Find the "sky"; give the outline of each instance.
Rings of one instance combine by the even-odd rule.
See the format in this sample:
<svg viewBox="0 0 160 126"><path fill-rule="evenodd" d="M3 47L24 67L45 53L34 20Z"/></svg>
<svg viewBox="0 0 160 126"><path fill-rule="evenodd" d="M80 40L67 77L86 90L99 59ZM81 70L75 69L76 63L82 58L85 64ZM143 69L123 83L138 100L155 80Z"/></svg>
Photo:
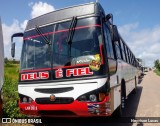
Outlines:
<svg viewBox="0 0 160 126"><path fill-rule="evenodd" d="M115 25L117 25L119 32L127 44L132 50L136 57L143 59L145 66L149 66L152 67L155 60L160 58L160 4L160 0L98 0L104 9L106 14L111 13L113 14L113 21ZM2 22L3 34L5 54L5 57L11 58L10 50L11 42L10 38L12 34L19 32L23 32L25 28L27 21L28 20L43 14L62 8L79 4L82 4L90 2L94 2L97 0L12 0L14 1L8 0L1 0L0 9L0 15ZM21 40L17 40L16 47L16 59L20 58L22 42Z"/></svg>

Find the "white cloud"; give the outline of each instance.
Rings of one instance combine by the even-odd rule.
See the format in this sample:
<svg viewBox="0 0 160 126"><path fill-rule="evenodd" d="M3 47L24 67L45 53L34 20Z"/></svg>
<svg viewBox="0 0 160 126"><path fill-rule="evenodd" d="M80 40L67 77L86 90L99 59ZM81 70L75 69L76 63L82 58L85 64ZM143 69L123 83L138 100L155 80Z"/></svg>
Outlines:
<svg viewBox="0 0 160 126"><path fill-rule="evenodd" d="M19 22L18 20L14 20L12 24L10 25L8 25L4 23L2 24L3 32L4 45L5 57L11 58L10 52L11 42L11 36L15 33L22 32L24 31L27 24L28 20L24 20L23 22ZM44 2L44 3L40 1L38 3L34 3L32 2L27 5L31 7L31 14L30 12L31 18L33 18L41 15L55 10L55 8L51 5ZM19 59L20 57L20 53L21 55L20 50L21 52L22 43L19 43L23 40L21 39L17 39L15 40L16 42L16 57L14 58Z"/></svg>
<svg viewBox="0 0 160 126"><path fill-rule="evenodd" d="M158 26L150 28L143 29L139 30L139 25L138 23L134 23L132 24L127 24L120 27L119 26L119 31L121 35L133 52L136 56L137 57L142 58L145 62L146 66L153 66L153 64L154 60L159 59L160 59L160 40L160 26Z"/></svg>
<svg viewBox="0 0 160 126"><path fill-rule="evenodd" d="M38 2L34 3L31 3L28 5L32 7L31 18L34 18L44 14L55 10L54 6L53 6L49 4L44 2L44 3L40 1L37 3Z"/></svg>
<svg viewBox="0 0 160 126"><path fill-rule="evenodd" d="M14 33L23 32L23 28L22 30L21 25L18 20L14 20L12 24L10 25L8 25L4 23L2 25L3 35L4 47L5 57L11 58L10 48L11 46L11 37ZM21 48L18 48L22 46L22 39L18 39L14 40L16 41L16 57L14 58L19 59L20 55Z"/></svg>
<svg viewBox="0 0 160 126"><path fill-rule="evenodd" d="M128 37L128 33L129 34L138 27L139 23L134 23L132 24L126 24L120 27L119 28L119 32L125 36Z"/></svg>
<svg viewBox="0 0 160 126"><path fill-rule="evenodd" d="M2 25L3 33L4 45L9 45L11 41L11 37L14 33L21 32L22 32L22 30L20 26L20 24L18 20L14 20L12 24L11 25L3 24Z"/></svg>
<svg viewBox="0 0 160 126"><path fill-rule="evenodd" d="M23 32L25 30L28 20L24 20L20 25L21 29L23 29Z"/></svg>

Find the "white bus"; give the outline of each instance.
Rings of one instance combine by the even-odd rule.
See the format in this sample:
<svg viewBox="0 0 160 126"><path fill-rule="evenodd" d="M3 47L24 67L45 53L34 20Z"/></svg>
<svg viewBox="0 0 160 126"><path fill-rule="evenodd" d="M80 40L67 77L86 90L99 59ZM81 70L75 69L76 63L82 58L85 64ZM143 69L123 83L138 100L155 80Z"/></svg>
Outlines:
<svg viewBox="0 0 160 126"><path fill-rule="evenodd" d="M1 94L0 101L0 112L1 114L2 112L2 95L1 92L2 94L2 89L4 74L4 52L3 39L2 27L1 22L1 18L0 21L0 96ZM0 115L1 116L3 115L0 114Z"/></svg>
<svg viewBox="0 0 160 126"><path fill-rule="evenodd" d="M118 33L116 25L113 25L112 14L105 15L105 13L102 7L99 3L90 3L82 5L74 6L54 11L36 18L29 20L24 33L17 33L12 36L12 56L14 56L15 44L14 37L23 37L23 44L21 56L21 63L19 77L18 91L20 99L19 102L19 107L22 113L27 115L48 116L110 116L115 110L120 116L124 103L121 102L136 88L138 76L137 63L134 55L130 49Z"/></svg>

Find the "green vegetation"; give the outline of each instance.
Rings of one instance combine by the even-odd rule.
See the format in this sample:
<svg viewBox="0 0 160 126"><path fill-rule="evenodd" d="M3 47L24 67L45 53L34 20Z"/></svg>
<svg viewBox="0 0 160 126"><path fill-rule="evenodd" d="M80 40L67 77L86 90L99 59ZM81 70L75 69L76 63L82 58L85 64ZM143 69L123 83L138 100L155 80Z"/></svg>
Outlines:
<svg viewBox="0 0 160 126"><path fill-rule="evenodd" d="M9 63L5 64L4 73L5 71L5 77L12 79L16 81L18 81L18 74L19 68L19 64L16 64Z"/></svg>
<svg viewBox="0 0 160 126"><path fill-rule="evenodd" d="M156 69L154 72L158 75L160 76L160 60L156 59L158 60L155 60L154 64Z"/></svg>
<svg viewBox="0 0 160 126"><path fill-rule="evenodd" d="M4 76L3 93L3 117L7 117L16 118L24 117L24 115L20 114L20 112L17 104L18 96L18 78L19 64L13 63L13 61L5 60L6 62L5 61Z"/></svg>
<svg viewBox="0 0 160 126"><path fill-rule="evenodd" d="M160 76L160 71L156 69L154 72L158 75Z"/></svg>

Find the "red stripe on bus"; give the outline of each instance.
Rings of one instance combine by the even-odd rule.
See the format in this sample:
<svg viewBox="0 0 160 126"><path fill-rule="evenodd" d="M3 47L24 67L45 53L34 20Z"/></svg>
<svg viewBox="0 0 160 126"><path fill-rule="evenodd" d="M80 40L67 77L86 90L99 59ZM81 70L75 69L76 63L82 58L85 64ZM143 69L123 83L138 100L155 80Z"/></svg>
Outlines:
<svg viewBox="0 0 160 126"><path fill-rule="evenodd" d="M48 70L51 70L51 68L42 68L40 69L28 70L21 70L20 73L29 72L36 72Z"/></svg>
<svg viewBox="0 0 160 126"><path fill-rule="evenodd" d="M102 59L101 64L104 64L104 58L102 50L103 50L103 44L101 44L100 47L100 52Z"/></svg>
<svg viewBox="0 0 160 126"><path fill-rule="evenodd" d="M45 36L51 34L60 33L61 32L65 32L69 30L70 29L63 29L65 30L60 30L53 32L48 32L43 34L41 34ZM100 27L102 26L97 24L95 25L82 26L74 28L75 30L84 28L93 27ZM33 35L35 36L31 36L23 39L26 40L33 38L36 38L40 36L42 35L39 35Z"/></svg>

